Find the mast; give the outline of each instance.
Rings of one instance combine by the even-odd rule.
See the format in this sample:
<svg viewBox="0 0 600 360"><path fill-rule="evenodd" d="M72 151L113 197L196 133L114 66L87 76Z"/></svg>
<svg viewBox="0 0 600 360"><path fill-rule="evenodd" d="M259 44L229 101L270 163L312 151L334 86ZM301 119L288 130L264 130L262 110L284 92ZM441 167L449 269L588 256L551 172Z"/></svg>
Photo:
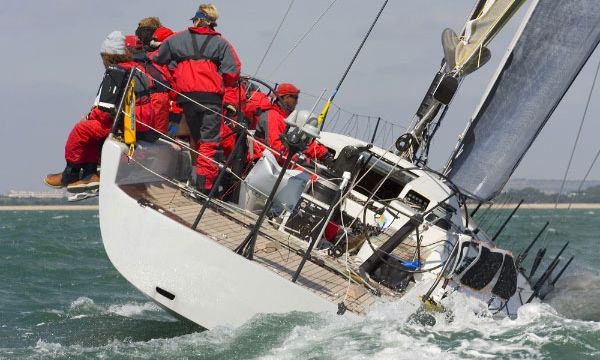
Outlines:
<svg viewBox="0 0 600 360"><path fill-rule="evenodd" d="M440 68L434 78L413 119L413 124L409 131L398 138L396 142L396 147L399 153L409 160L414 161L420 152L418 163L426 164L430 142L440 125L457 90L464 77L480 68L491 59L491 54L487 46L496 35L517 11L525 0L479 0L473 9L459 36L452 29L445 29L442 33L442 44L444 55Z"/></svg>

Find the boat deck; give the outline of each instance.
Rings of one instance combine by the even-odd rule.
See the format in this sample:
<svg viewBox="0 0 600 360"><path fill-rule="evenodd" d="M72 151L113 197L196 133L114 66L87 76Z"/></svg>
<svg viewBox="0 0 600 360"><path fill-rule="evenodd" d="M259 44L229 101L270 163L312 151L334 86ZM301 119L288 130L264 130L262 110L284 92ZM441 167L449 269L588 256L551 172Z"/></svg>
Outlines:
<svg viewBox="0 0 600 360"><path fill-rule="evenodd" d="M335 259L325 265L316 256L307 261L297 281L298 285L304 287L334 303L344 302L349 311L360 314L376 301L377 297L362 284L350 280L344 262ZM284 278L291 280L302 259L302 252L307 244L282 231L277 230L274 225L265 221L258 234L253 260ZM201 207L199 203L185 195L182 189L167 182L157 182L140 184L120 185L121 189L141 204L152 208L188 227L192 225ZM231 209L211 203L198 225L197 231L209 237L221 245L233 250L245 239L257 219L256 215ZM382 293L387 297L399 295L383 289Z"/></svg>

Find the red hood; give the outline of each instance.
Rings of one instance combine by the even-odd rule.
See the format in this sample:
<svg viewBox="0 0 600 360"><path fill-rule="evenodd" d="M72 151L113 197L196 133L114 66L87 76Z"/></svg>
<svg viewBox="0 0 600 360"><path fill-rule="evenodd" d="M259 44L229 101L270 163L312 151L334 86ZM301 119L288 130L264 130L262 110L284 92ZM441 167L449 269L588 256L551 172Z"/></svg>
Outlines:
<svg viewBox="0 0 600 360"><path fill-rule="evenodd" d="M221 35L221 34L210 28L206 27L189 27L188 30L195 33L202 35Z"/></svg>

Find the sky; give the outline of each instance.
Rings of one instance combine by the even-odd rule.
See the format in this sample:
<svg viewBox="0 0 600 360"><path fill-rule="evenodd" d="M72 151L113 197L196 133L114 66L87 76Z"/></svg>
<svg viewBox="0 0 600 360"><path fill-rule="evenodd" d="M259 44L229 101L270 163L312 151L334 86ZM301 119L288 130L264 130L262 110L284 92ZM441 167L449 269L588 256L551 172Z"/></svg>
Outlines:
<svg viewBox="0 0 600 360"><path fill-rule="evenodd" d="M3 170L0 179L0 193L16 190L46 190L42 180L47 173L63 171L64 165L64 143L72 126L89 110L103 72L99 54L100 44L108 33L115 30L133 34L140 18L157 15L166 26L178 31L187 27L200 2L187 0L167 1L137 0L3 0L0 9L0 31L3 49L0 62L3 72L0 90L0 160ZM441 61L440 33L447 26L459 32L475 1L471 0L391 0L349 74L336 98L337 105L350 112L382 117L388 126L382 130L392 138L399 135L412 118ZM294 83L306 94L329 94L340 78L383 1L338 0L286 61L278 67L293 46L330 4L332 0L297 0L294 4L257 76L273 81ZM512 177L538 179L561 179L566 168L600 56L594 54ZM218 30L234 45L241 59L243 72L253 75L290 2L286 0L214 1L221 14ZM491 45L492 60L462 83L431 150L430 166L437 169L444 165L477 105L529 5L529 0ZM600 121L599 95L595 90L569 178L581 180L599 147ZM301 97L300 108L312 109L314 100L306 95ZM590 179L600 179L600 165L590 174Z"/></svg>

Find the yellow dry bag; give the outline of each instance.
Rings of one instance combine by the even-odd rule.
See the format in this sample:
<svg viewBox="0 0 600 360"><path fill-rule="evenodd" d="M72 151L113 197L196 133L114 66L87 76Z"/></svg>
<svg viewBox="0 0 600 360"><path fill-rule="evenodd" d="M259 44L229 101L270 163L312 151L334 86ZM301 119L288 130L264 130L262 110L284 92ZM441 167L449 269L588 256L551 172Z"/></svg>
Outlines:
<svg viewBox="0 0 600 360"><path fill-rule="evenodd" d="M131 145L135 144L136 140L136 125L135 106L136 98L134 90L135 83L135 79L132 79L127 90L123 111L124 115L124 141L127 145Z"/></svg>

